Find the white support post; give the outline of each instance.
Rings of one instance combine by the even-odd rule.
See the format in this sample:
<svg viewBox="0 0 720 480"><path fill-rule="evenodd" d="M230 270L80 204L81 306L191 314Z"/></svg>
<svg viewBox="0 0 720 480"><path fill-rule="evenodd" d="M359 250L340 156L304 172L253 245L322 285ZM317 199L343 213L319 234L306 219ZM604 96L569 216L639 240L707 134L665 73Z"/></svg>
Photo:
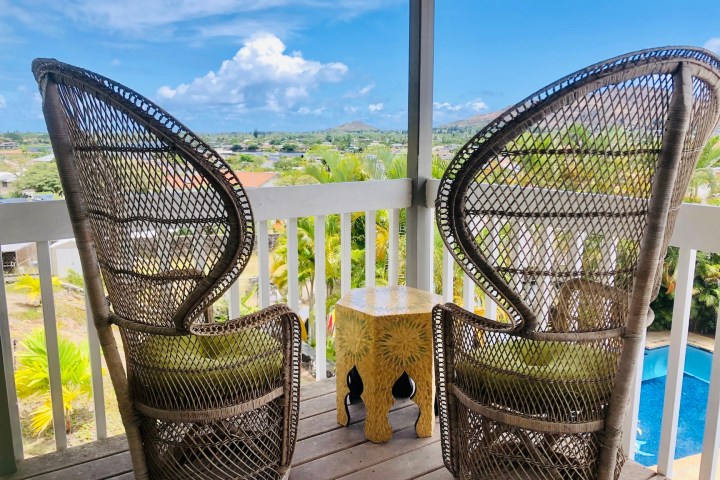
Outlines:
<svg viewBox="0 0 720 480"><path fill-rule="evenodd" d="M443 245L442 272L442 293L443 301L447 303L453 302L454 294L454 259L446 247Z"/></svg>
<svg viewBox="0 0 720 480"><path fill-rule="evenodd" d="M262 220L257 222L257 238L258 260L258 280L259 302L260 308L266 308L270 306L270 285L269 262L269 245L268 224L267 220Z"/></svg>
<svg viewBox="0 0 720 480"><path fill-rule="evenodd" d="M326 301L326 258L325 235L325 216L321 215L314 218L314 234L315 284L314 288L315 300L315 320L316 380L320 381L326 378L327 367L326 366L326 338L327 324Z"/></svg>
<svg viewBox="0 0 720 480"><path fill-rule="evenodd" d="M299 286L298 271L299 267L298 262L298 241L297 218L288 218L286 225L287 253L288 299L288 303L291 309L297 313L299 310Z"/></svg>
<svg viewBox="0 0 720 480"><path fill-rule="evenodd" d="M398 285L399 273L399 237L400 215L399 209L391 209L389 212L389 234L388 257L388 284L392 286Z"/></svg>
<svg viewBox="0 0 720 480"><path fill-rule="evenodd" d="M22 436L14 372L12 344L9 326L9 312L5 287L4 272L0 266L0 349L3 372L6 384L0 387L4 389L0 395L6 395L9 411L9 416L10 420L9 425L0 425L2 429L9 429L12 441L13 452L15 460L23 460L24 455L23 451ZM7 452L0 452L5 456Z"/></svg>
<svg viewBox="0 0 720 480"><path fill-rule="evenodd" d="M673 478L673 464L675 452L680 402L686 350L696 255L696 250L681 247L678 263L675 299L674 301L667 375L660 442L658 454L658 460L657 473L668 478Z"/></svg>
<svg viewBox="0 0 720 480"><path fill-rule="evenodd" d="M406 252L406 282L408 286L430 291L432 287L432 267L428 259L432 257L433 243L426 233L432 226L433 221L431 211L426 204L425 194L426 182L431 176L432 142L433 77L434 45L434 0L410 0L410 18L408 112L408 144L407 167L408 177L412 179L412 205L407 211Z"/></svg>
<svg viewBox="0 0 720 480"><path fill-rule="evenodd" d="M107 428L104 390L102 372L102 361L100 345L98 336L86 291L84 293L89 352L91 371L91 379L96 436L97 440L107 439Z"/></svg>
<svg viewBox="0 0 720 480"><path fill-rule="evenodd" d="M38 267L39 271L44 326L49 374L50 391L53 417L53 425L56 447L59 452L67 449L67 440L65 428L64 406L59 355L58 337L56 321L49 246L49 241L37 242Z"/></svg>
<svg viewBox="0 0 720 480"><path fill-rule="evenodd" d="M344 213L340 215L341 225L341 233L340 231L341 239L340 244L341 252L341 295L344 295L350 291L352 287L352 271L351 273L352 265L351 255L352 249L352 240L351 236L352 232L352 219L350 213Z"/></svg>
<svg viewBox="0 0 720 480"><path fill-rule="evenodd" d="M707 406L700 469L699 480L713 480L717 478L718 474L718 448L720 448L720 335L715 334L714 351L719 353L717 355L713 354L709 390L709 394ZM716 321L720 322L720 310Z"/></svg>
<svg viewBox="0 0 720 480"><path fill-rule="evenodd" d="M375 273L376 265L376 241L377 237L376 224L376 211L367 211L365 214L365 287L370 288L375 286L376 282L376 277Z"/></svg>

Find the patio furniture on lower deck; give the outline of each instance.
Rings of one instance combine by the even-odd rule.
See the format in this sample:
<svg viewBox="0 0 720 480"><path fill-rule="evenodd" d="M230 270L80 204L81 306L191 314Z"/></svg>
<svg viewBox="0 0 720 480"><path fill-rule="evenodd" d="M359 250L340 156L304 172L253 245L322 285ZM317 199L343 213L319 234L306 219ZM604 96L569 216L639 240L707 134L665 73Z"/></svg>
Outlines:
<svg viewBox="0 0 720 480"><path fill-rule="evenodd" d="M341 298L336 304L335 317L335 334L337 394L337 417L339 425L347 425L350 419L347 404L350 393L347 378L353 368L357 370L363 386L362 398L368 411L366 434L368 439L377 443L388 442L392 437L392 428L387 419L387 412L393 404L392 386L406 373L414 382L416 389L412 398L419 407L421 412L416 425L416 432L419 437L432 437L435 422L434 409L435 394L432 339L431 312L433 305L439 301L440 297L431 293L403 286L355 289Z"/></svg>
<svg viewBox="0 0 720 480"><path fill-rule="evenodd" d="M451 480L451 475L443 466L438 427L431 438L418 438L414 430L414 423L418 415L418 407L409 399L394 402L388 416L394 430L392 440L386 444L374 444L365 438L364 429L366 412L363 404L350 405L351 423L345 428L337 425L335 406L335 379L327 379L320 382L302 385L297 443L290 475L290 480L327 480L342 478L357 480L378 479L407 480L413 479L432 480ZM117 480L132 480L131 465L126 441L123 436L96 442L92 444L20 462L18 473L1 478L5 480L46 480L50 479ZM655 478L655 473L629 461L624 468L621 480L647 480Z"/></svg>
<svg viewBox="0 0 720 480"><path fill-rule="evenodd" d="M673 47L636 52L602 62L563 78L508 109L461 148L441 180L436 205L437 223L446 245L462 268L505 312L504 320L488 319L450 303L436 308L434 325L444 464L458 478L526 477L558 480L619 478L625 458L622 429L646 329L652 318L649 304L659 290L661 268L677 214L695 164L720 115L720 59L701 49Z"/></svg>

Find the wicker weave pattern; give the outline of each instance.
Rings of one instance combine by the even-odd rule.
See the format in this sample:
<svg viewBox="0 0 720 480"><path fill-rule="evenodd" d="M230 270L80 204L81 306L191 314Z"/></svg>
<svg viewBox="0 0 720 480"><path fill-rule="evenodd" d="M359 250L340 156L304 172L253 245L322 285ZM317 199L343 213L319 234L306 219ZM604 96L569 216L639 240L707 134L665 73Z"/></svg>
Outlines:
<svg viewBox="0 0 720 480"><path fill-rule="evenodd" d="M447 246L468 275L500 305L505 318L494 322L450 304L436 307L434 315L436 362L444 461L450 470L461 478L494 478L512 469L519 478L582 479L618 477L625 457L618 448L620 431L603 431L610 417L614 423L625 407L630 376L619 372L634 372L632 352L641 344L647 303L659 289L659 272L678 209L699 153L717 122L720 111L720 61L707 51L690 48L669 48L637 52L603 62L561 79L511 108L477 134L458 152L441 181L436 207L437 222ZM679 141L681 154L671 153ZM630 301L642 297L644 305Z"/></svg>
<svg viewBox="0 0 720 480"><path fill-rule="evenodd" d="M295 442L299 409L299 364L300 330L298 317L285 305L277 305L238 319L216 324L206 312L239 276L249 260L254 242L254 223L248 199L236 176L217 153L161 108L126 87L91 72L49 59L36 59L32 67L44 98L44 109L76 237L96 323L125 424L137 478L282 478L288 473ZM119 327L126 360L124 371L110 327L111 322ZM112 310L105 304L100 272Z"/></svg>

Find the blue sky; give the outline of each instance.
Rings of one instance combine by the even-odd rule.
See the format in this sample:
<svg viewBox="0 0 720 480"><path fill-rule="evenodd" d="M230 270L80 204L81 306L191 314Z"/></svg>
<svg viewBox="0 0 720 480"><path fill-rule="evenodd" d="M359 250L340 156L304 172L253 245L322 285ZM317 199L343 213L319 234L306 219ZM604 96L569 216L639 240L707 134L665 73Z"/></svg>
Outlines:
<svg viewBox="0 0 720 480"><path fill-rule="evenodd" d="M37 88L29 70L34 57L53 57L104 74L150 97L197 132L267 130L301 131L327 128L358 119L381 128L406 128L407 108L408 0L53 0L0 0L0 131L44 131ZM436 125L509 106L561 76L602 59L642 48L675 44L704 46L720 53L720 1L698 0L681 7L668 1L546 2L516 1L436 0L435 102L434 121Z"/></svg>

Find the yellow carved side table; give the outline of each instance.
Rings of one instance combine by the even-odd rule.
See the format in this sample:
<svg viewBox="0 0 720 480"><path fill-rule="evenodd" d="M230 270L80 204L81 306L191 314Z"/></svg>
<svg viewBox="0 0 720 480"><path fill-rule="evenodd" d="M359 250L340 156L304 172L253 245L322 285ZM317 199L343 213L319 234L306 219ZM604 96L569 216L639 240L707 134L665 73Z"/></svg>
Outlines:
<svg viewBox="0 0 720 480"><path fill-rule="evenodd" d="M348 423L347 398L350 391L347 384L348 373L355 367L360 375L364 388L361 396L367 411L365 430L366 437L372 442L383 443L392 439L392 429L387 415L394 402L392 391L393 384L405 372L415 381L416 389L413 399L421 411L415 429L419 437L432 437L434 425L434 404L435 392L431 316L432 307L441 302L441 298L431 293L407 287L379 287L352 290L338 301L335 312L335 329L337 400L337 422L345 427Z"/></svg>

